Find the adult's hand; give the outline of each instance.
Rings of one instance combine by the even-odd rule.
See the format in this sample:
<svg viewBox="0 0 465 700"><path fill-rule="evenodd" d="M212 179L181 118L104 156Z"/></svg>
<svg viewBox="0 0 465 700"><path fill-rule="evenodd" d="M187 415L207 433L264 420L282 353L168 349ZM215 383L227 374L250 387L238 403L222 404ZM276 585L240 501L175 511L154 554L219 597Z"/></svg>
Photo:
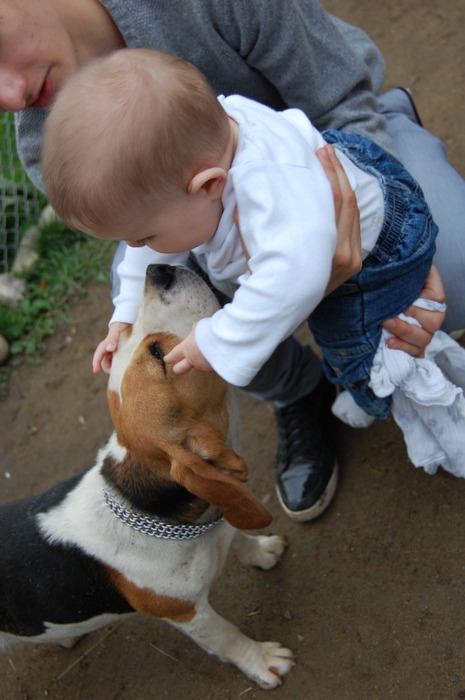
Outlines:
<svg viewBox="0 0 465 700"><path fill-rule="evenodd" d="M355 195L350 185L349 181L332 145L328 144L317 150L316 154L324 169L333 191L338 236L336 249L333 259L331 277L324 294L327 295L360 270L362 265L360 226L359 212Z"/></svg>
<svg viewBox="0 0 465 700"><path fill-rule="evenodd" d="M394 335L386 342L389 347L402 350L415 357L422 357L425 349L431 340L433 335L441 326L445 317L445 312L439 311L429 311L412 305L404 312L406 316L414 317L421 324L421 328L410 324L397 318L387 320L381 325ZM445 293L440 274L436 267L432 266L419 297L437 301L443 303L445 299Z"/></svg>

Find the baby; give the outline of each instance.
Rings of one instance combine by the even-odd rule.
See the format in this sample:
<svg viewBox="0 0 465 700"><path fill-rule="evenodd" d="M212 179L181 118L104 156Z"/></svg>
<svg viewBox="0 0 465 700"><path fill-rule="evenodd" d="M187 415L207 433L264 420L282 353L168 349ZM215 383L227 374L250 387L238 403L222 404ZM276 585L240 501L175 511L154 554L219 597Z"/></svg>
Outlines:
<svg viewBox="0 0 465 700"><path fill-rule="evenodd" d="M43 151L43 170L48 196L58 215L72 227L101 238L125 239L129 247L118 269L121 285L111 322L112 337L135 319L148 263L187 264L191 254L216 288L231 300L210 318L201 320L164 360L177 372L213 369L237 387L247 385L281 342L306 320L323 352L325 372L330 380L345 387L364 411L379 418L388 415L391 397L377 397L369 387L370 370L381 336L381 321L398 315L418 297L431 265L437 230L418 185L397 160L365 137L333 131L319 133L300 109L279 112L239 95L217 97L197 69L176 56L144 49L124 49L88 65L70 79L58 95L46 123ZM360 213L363 262L361 271L325 298L337 236L333 191L315 151L328 143L332 143L357 198ZM108 359L107 339L96 348L94 367Z"/></svg>

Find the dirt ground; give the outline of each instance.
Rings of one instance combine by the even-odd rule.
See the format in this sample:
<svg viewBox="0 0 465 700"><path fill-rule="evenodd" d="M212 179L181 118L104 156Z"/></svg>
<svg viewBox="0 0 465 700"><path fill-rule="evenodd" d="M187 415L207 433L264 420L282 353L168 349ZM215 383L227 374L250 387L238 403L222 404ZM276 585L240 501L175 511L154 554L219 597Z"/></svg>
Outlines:
<svg viewBox="0 0 465 700"><path fill-rule="evenodd" d="M241 396L244 455L250 467L254 491L266 500L275 517L269 531L286 535L290 545L280 565L268 572L244 569L232 558L211 596L217 609L255 639L278 639L297 653L297 665L273 696L278 700L442 700L465 698L465 543L463 534L465 483L442 472L432 478L409 464L399 431L390 419L361 432L344 427L341 442L341 482L333 504L321 518L308 525L293 524L282 515L274 493L273 472L276 437L272 407ZM8 396L0 405L2 448L0 479L2 501L33 493L93 464L96 451L112 430L106 405L104 377L91 374L90 361L94 347L103 334L110 311L108 286L93 287L86 298L73 308L73 323L60 329L49 343L41 365L20 367L13 375ZM209 656L164 623L136 617L90 635L70 650L52 646L19 647L0 659L1 695L9 700L29 699L140 700L188 697L192 700L229 700L235 698L262 698L266 695L235 669ZM424 125L445 140L452 163L465 175L464 97L465 33L465 5L463 0L393 0L384 3L365 0L326 0L329 10L365 28L383 50L389 67L386 88L399 85L412 87Z"/></svg>

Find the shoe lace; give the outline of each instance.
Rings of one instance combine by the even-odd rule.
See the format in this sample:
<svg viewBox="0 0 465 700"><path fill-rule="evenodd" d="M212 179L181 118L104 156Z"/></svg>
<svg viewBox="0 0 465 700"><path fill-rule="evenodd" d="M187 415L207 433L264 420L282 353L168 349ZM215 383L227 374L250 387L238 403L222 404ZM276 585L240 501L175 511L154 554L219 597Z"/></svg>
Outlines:
<svg viewBox="0 0 465 700"><path fill-rule="evenodd" d="M336 422L331 412L331 407L335 394L335 389L322 378L314 391L293 403L275 410L279 436L278 455L278 460L290 464L296 459L311 459L315 457L320 460L324 452L331 453L334 448L334 431Z"/></svg>
<svg viewBox="0 0 465 700"><path fill-rule="evenodd" d="M291 462L297 457L308 456L312 456L316 446L321 442L321 422L320 418L315 411L304 411L299 401L295 403L277 410L277 422L279 439L278 452L279 457Z"/></svg>

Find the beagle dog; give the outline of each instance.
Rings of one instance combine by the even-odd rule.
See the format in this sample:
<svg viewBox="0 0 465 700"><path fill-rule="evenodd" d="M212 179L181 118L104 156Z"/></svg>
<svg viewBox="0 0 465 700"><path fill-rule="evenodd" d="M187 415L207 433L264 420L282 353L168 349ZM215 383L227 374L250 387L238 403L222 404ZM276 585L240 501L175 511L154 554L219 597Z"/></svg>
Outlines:
<svg viewBox="0 0 465 700"><path fill-rule="evenodd" d="M176 376L163 358L190 330L194 322L215 312L219 305L207 284L187 268L164 265L148 266L143 297L136 323L122 333L113 361L108 384L108 402L115 429L107 444L99 451L95 467L58 484L42 494L0 506L2 540L0 558L0 645L5 647L10 641L57 642L70 647L79 636L97 629L124 614L136 611L165 620L188 635L207 651L235 665L264 689L275 688L294 664L292 652L274 641L261 643L251 640L213 610L208 600L210 586L221 570L232 544L242 562L268 570L278 562L286 544L280 536L252 536L241 531L266 527L272 520L269 512L245 485L248 467L229 444L231 399L226 383L215 373L194 370Z"/></svg>

